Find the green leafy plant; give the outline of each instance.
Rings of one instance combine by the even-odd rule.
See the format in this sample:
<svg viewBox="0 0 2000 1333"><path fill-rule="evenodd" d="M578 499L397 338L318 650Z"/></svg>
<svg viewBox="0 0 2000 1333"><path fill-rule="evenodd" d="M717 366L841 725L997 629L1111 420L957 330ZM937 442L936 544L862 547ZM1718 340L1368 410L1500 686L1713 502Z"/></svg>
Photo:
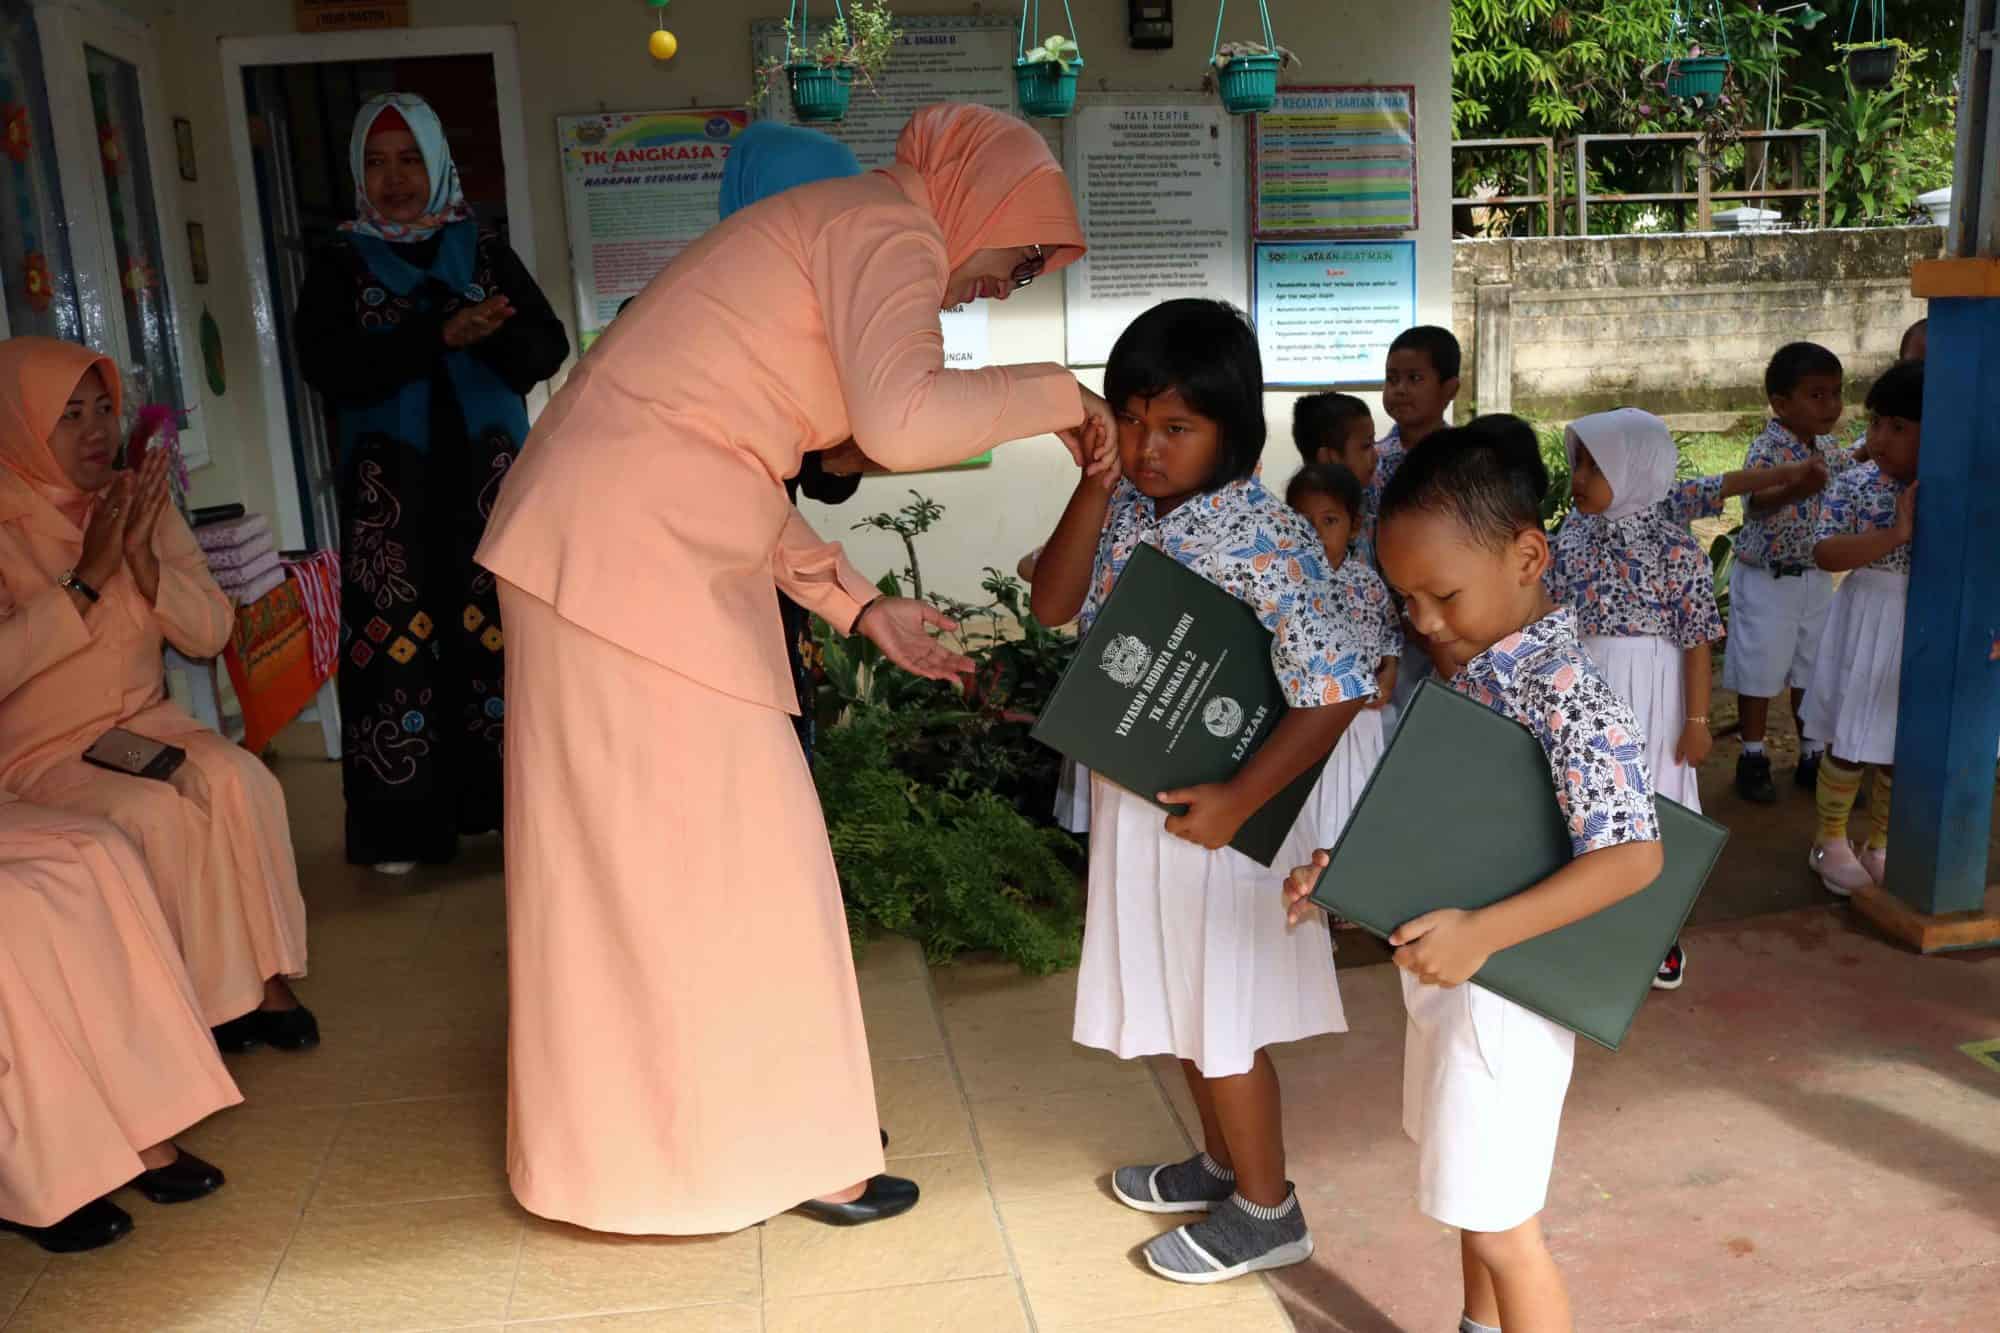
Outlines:
<svg viewBox="0 0 2000 1333"><path fill-rule="evenodd" d="M1067 36L1056 34L1048 36L1042 44L1028 50L1022 58L1029 63L1051 63L1059 65L1065 70L1080 60L1080 50L1077 44Z"/></svg>
<svg viewBox="0 0 2000 1333"><path fill-rule="evenodd" d="M1299 66L1300 62L1294 51L1281 45L1260 43L1253 41L1233 41L1220 43L1211 64L1218 69L1225 67L1237 58L1249 56L1278 56L1280 69Z"/></svg>
<svg viewBox="0 0 2000 1333"><path fill-rule="evenodd" d="M1843 66L1831 67L1840 75L1842 92L1837 96L1809 92L1804 99L1812 109L1811 123L1828 131L1828 225L1904 222L1922 218L1917 196L1951 182L1955 144L1955 98L1919 90L1914 78L1930 54L1900 41L1888 42L1903 54L1887 87L1876 89L1857 88Z"/></svg>
<svg viewBox="0 0 2000 1333"><path fill-rule="evenodd" d="M785 55L765 62L756 69L752 107L762 103L774 82L793 67L849 68L857 80L872 89L889 62L902 33L886 0L851 0L840 15L819 27L809 47L799 41L790 18L784 23Z"/></svg>

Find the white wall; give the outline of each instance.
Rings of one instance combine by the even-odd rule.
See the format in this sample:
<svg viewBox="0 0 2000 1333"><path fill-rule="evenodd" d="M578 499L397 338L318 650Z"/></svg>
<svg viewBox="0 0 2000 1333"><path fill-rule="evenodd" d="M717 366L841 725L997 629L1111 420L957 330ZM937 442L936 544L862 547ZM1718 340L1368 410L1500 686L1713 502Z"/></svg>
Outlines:
<svg viewBox="0 0 2000 1333"><path fill-rule="evenodd" d="M749 21L785 13L784 0L682 0L667 16L682 45L675 61L659 65L644 50L652 12L633 0L412 0L412 24L425 26L514 24L520 37L523 106L530 146L538 246L527 259L559 312L574 324L553 120L559 113L738 104L750 87ZM172 9L155 23L164 43L169 112L194 122L200 182L179 185L186 217L205 223L214 281L198 293L221 324L229 373L228 396L204 401L216 463L196 476L197 503L241 499L257 511L273 509L273 483L257 369L259 339L281 331L255 329L237 215L257 201L238 197L228 153L218 39L226 36L293 31L292 0L128 0L133 8ZM1418 237L1419 319L1448 326L1451 318L1449 0L1404 0L1389 22L1378 5L1357 0L1270 0L1274 28L1304 63L1291 77L1299 83L1413 83L1417 86L1423 228ZM846 531L861 515L897 505L913 485L949 508L943 527L923 549L930 581L961 596L973 594L982 565L1008 567L1046 536L1068 495L1075 474L1061 445L1048 439L1003 447L990 468L915 477L870 479L848 505L811 514L826 535L842 535L861 567L875 574L902 563L894 539ZM1123 4L1087 0L1075 5L1092 87L1116 90L1197 90L1214 19L1209 5L1180 5L1175 49L1136 53L1125 46ZM992 352L998 361L1061 360L1063 346L1061 282L1049 280L992 312ZM1290 472L1289 395L1271 395L1268 473L1280 482ZM910 5L903 12L1016 14L1016 5ZM1254 26L1254 6L1238 3L1231 28Z"/></svg>

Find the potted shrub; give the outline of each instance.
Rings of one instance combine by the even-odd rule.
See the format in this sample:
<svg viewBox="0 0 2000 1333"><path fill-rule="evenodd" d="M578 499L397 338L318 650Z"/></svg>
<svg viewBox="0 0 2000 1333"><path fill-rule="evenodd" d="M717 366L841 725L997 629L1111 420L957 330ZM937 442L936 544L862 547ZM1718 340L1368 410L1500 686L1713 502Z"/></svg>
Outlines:
<svg viewBox="0 0 2000 1333"><path fill-rule="evenodd" d="M888 63L900 34L886 0L854 0L849 6L835 0L833 21L821 27L816 36L811 31L807 0L795 0L785 24L786 56L760 66L754 104L761 103L774 79L782 72L789 86L795 117L804 124L835 123L845 118L855 81L871 86Z"/></svg>
<svg viewBox="0 0 2000 1333"><path fill-rule="evenodd" d="M1854 0L1846 43L1840 49L1844 52L1847 74L1855 87L1870 90L1888 87L1893 81L1900 67L1904 44L1887 36L1886 0L1868 0L1866 8L1871 22L1867 40L1855 42L1855 30L1863 10L1863 0Z"/></svg>
<svg viewBox="0 0 2000 1333"><path fill-rule="evenodd" d="M1221 42L1221 33L1227 6L1225 0L1220 5L1209 70L1204 82L1214 85L1226 110L1233 114L1250 114L1270 109L1275 101L1280 69L1298 63L1295 54L1275 42L1266 0L1257 0L1263 35L1263 42Z"/></svg>
<svg viewBox="0 0 2000 1333"><path fill-rule="evenodd" d="M1058 119L1068 116L1074 108L1080 75L1084 65L1078 45L1069 37L1058 34L1047 37L1041 45L1021 52L1014 65L1017 97L1022 115ZM1020 41L1023 47L1032 9L1038 22L1038 0L1025 0Z"/></svg>
<svg viewBox="0 0 2000 1333"><path fill-rule="evenodd" d="M1713 106L1719 101L1733 62L1726 52L1719 55L1708 53L1698 45L1693 45L1686 56L1676 58L1668 63L1665 76L1666 90L1670 97L1695 103L1701 107Z"/></svg>

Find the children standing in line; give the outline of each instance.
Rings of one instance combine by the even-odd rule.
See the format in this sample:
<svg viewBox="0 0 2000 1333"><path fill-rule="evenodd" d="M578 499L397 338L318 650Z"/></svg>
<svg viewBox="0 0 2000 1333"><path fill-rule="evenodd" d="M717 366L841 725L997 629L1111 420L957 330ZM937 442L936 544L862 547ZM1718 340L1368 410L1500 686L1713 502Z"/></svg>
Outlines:
<svg viewBox="0 0 2000 1333"><path fill-rule="evenodd" d="M1325 922L1291 932L1268 896L1270 871L1228 846L1248 815L1335 748L1376 688L1335 602L1319 540L1306 520L1282 505L1252 475L1266 437L1256 336L1240 314L1221 302L1169 301L1141 315L1116 341L1106 370L1105 391L1119 417L1122 480L1084 479L1037 562L1032 609L1045 623L1091 623L1137 545L1150 544L1247 603L1273 633L1272 663L1291 710L1230 781L1158 794L1161 803L1187 807L1171 816L1098 776L1093 778L1088 908L1073 1039L1130 1058L1166 1053L1179 1057L1202 1122L1205 1151L1181 1163L1119 1168L1113 1186L1120 1200L1142 1212L1207 1214L1154 1240L1143 1251L1152 1270L1174 1281L1202 1284L1302 1261L1312 1253L1312 1238L1285 1172L1279 1085L1266 1047L1345 1028ZM1281 855L1297 858L1318 842L1304 819Z"/></svg>
<svg viewBox="0 0 2000 1333"><path fill-rule="evenodd" d="M1286 488L1285 503L1311 522L1325 549L1334 595L1334 611L1349 623L1362 668L1376 676L1378 694L1348 728L1336 750L1312 807L1305 813L1319 841L1336 841L1385 747L1381 713L1393 692L1403 645L1400 612L1375 568L1356 552L1354 533L1362 514L1362 486L1351 471L1339 464L1312 464L1295 474Z"/></svg>
<svg viewBox="0 0 2000 1333"><path fill-rule="evenodd" d="M1789 688L1794 721L1803 716L1803 698L1833 595L1832 578L1813 564L1811 549L1826 481L1853 465L1852 453L1832 434L1842 413L1843 366L1832 351L1801 341L1784 346L1771 358L1764 379L1773 417L1749 447L1746 467L1807 463L1808 473L1793 485L1749 495L1730 579L1730 633L1722 684L1739 695L1743 747L1734 782L1740 796L1767 805L1778 799L1765 746L1771 700ZM1801 755L1794 781L1808 791L1815 788L1821 744L1801 733Z"/></svg>
<svg viewBox="0 0 2000 1333"><path fill-rule="evenodd" d="M1550 553L1539 515L1547 480L1538 456L1510 448L1490 433L1447 431L1410 458L1384 495L1378 545L1387 577L1459 691L1526 725L1545 749L1558 802L1572 834L1574 859L1548 879L1485 910L1429 912L1392 935L1407 1011L1403 1126L1420 1148L1418 1203L1423 1213L1461 1232L1465 1333L1543 1333L1572 1327L1567 1291L1540 1229L1560 1120L1574 1057L1575 1034L1488 990L1465 984L1491 954L1589 915L1650 885L1664 865L1641 732L1630 706L1614 692L1579 645L1574 615L1553 605L1542 583ZM1306 897L1328 858L1323 851L1289 877L1284 892L1293 920L1314 918Z"/></svg>
<svg viewBox="0 0 2000 1333"><path fill-rule="evenodd" d="M1816 793L1820 824L1808 863L1829 890L1840 897L1882 882L1887 852L1905 609L1915 524L1924 373L1923 362L1906 361L1891 368L1873 385L1867 398L1869 462L1844 473L1827 490L1812 552L1820 570L1849 573L1836 593L1819 647L1815 673L1806 695L1806 730L1825 741L1829 752L1820 765ZM1876 766L1869 837L1859 857L1848 840L1848 824L1865 766Z"/></svg>
<svg viewBox="0 0 2000 1333"><path fill-rule="evenodd" d="M1392 343L1386 359L1382 404L1395 425L1379 446L1376 476L1366 493L1366 523L1372 535L1377 527L1381 498L1402 463L1412 451L1445 428L1445 418L1460 389L1461 347L1451 331L1437 326L1416 326L1401 333ZM1420 641L1407 639L1388 725L1393 729L1395 718L1422 680L1431 673L1432 663Z"/></svg>
<svg viewBox="0 0 2000 1333"><path fill-rule="evenodd" d="M1303 396L1294 403L1293 438L1305 465L1339 465L1352 473L1364 494L1359 518L1353 527L1352 550L1365 564L1374 564L1373 545L1374 528L1373 511L1367 501L1377 472L1377 447L1374 418L1364 401L1347 394L1327 392Z"/></svg>

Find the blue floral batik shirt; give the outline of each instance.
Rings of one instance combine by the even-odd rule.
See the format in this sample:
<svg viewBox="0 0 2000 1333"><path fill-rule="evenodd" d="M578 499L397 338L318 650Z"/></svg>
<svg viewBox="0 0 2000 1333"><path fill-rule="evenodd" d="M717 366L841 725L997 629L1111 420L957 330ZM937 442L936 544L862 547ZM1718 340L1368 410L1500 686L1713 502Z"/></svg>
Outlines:
<svg viewBox="0 0 2000 1333"><path fill-rule="evenodd" d="M1853 467L1834 480L1825 491L1814 542L1842 535L1861 535L1895 526L1897 503L1909 485L1889 477L1873 461ZM1904 542L1865 568L1909 575L1912 564L1911 544Z"/></svg>
<svg viewBox="0 0 2000 1333"><path fill-rule="evenodd" d="M1401 611L1383 579L1369 563L1358 558L1351 552L1331 576L1335 611L1351 628L1356 651L1361 654L1364 667L1373 662L1372 670L1379 670L1382 661L1401 658L1404 647Z"/></svg>
<svg viewBox="0 0 2000 1333"><path fill-rule="evenodd" d="M1129 482L1121 480L1111 499L1079 625L1086 634L1138 545L1149 544L1250 606L1273 636L1272 664L1288 704L1295 707L1319 707L1375 696L1374 667L1354 626L1347 621L1320 542L1311 524L1251 478L1193 496L1162 517L1153 502Z"/></svg>
<svg viewBox="0 0 2000 1333"><path fill-rule="evenodd" d="M1645 766L1646 741L1631 706L1613 690L1580 647L1575 618L1566 610L1558 610L1497 643L1468 663L1450 683L1453 689L1526 726L1547 754L1556 799L1569 829L1574 856L1628 843L1658 841L1660 836L1650 777Z"/></svg>
<svg viewBox="0 0 2000 1333"><path fill-rule="evenodd" d="M1812 548L1826 493L1822 492L1760 514L1746 510L1744 522L1734 541L1735 558L1749 566L1777 573L1795 574L1813 568ZM1776 420L1771 420L1750 445L1744 467L1763 468L1807 461L1816 455L1824 461L1833 479L1855 466L1852 450L1829 433L1807 444Z"/></svg>
<svg viewBox="0 0 2000 1333"><path fill-rule="evenodd" d="M1708 477L1676 485L1667 498L1649 510L1616 519L1572 510L1550 542L1552 561L1544 581L1553 601L1575 613L1579 633L1585 637L1658 637L1684 650L1723 638L1723 626L1715 599L1712 568L1708 556L1686 526L1692 519L1721 512L1721 477Z"/></svg>

